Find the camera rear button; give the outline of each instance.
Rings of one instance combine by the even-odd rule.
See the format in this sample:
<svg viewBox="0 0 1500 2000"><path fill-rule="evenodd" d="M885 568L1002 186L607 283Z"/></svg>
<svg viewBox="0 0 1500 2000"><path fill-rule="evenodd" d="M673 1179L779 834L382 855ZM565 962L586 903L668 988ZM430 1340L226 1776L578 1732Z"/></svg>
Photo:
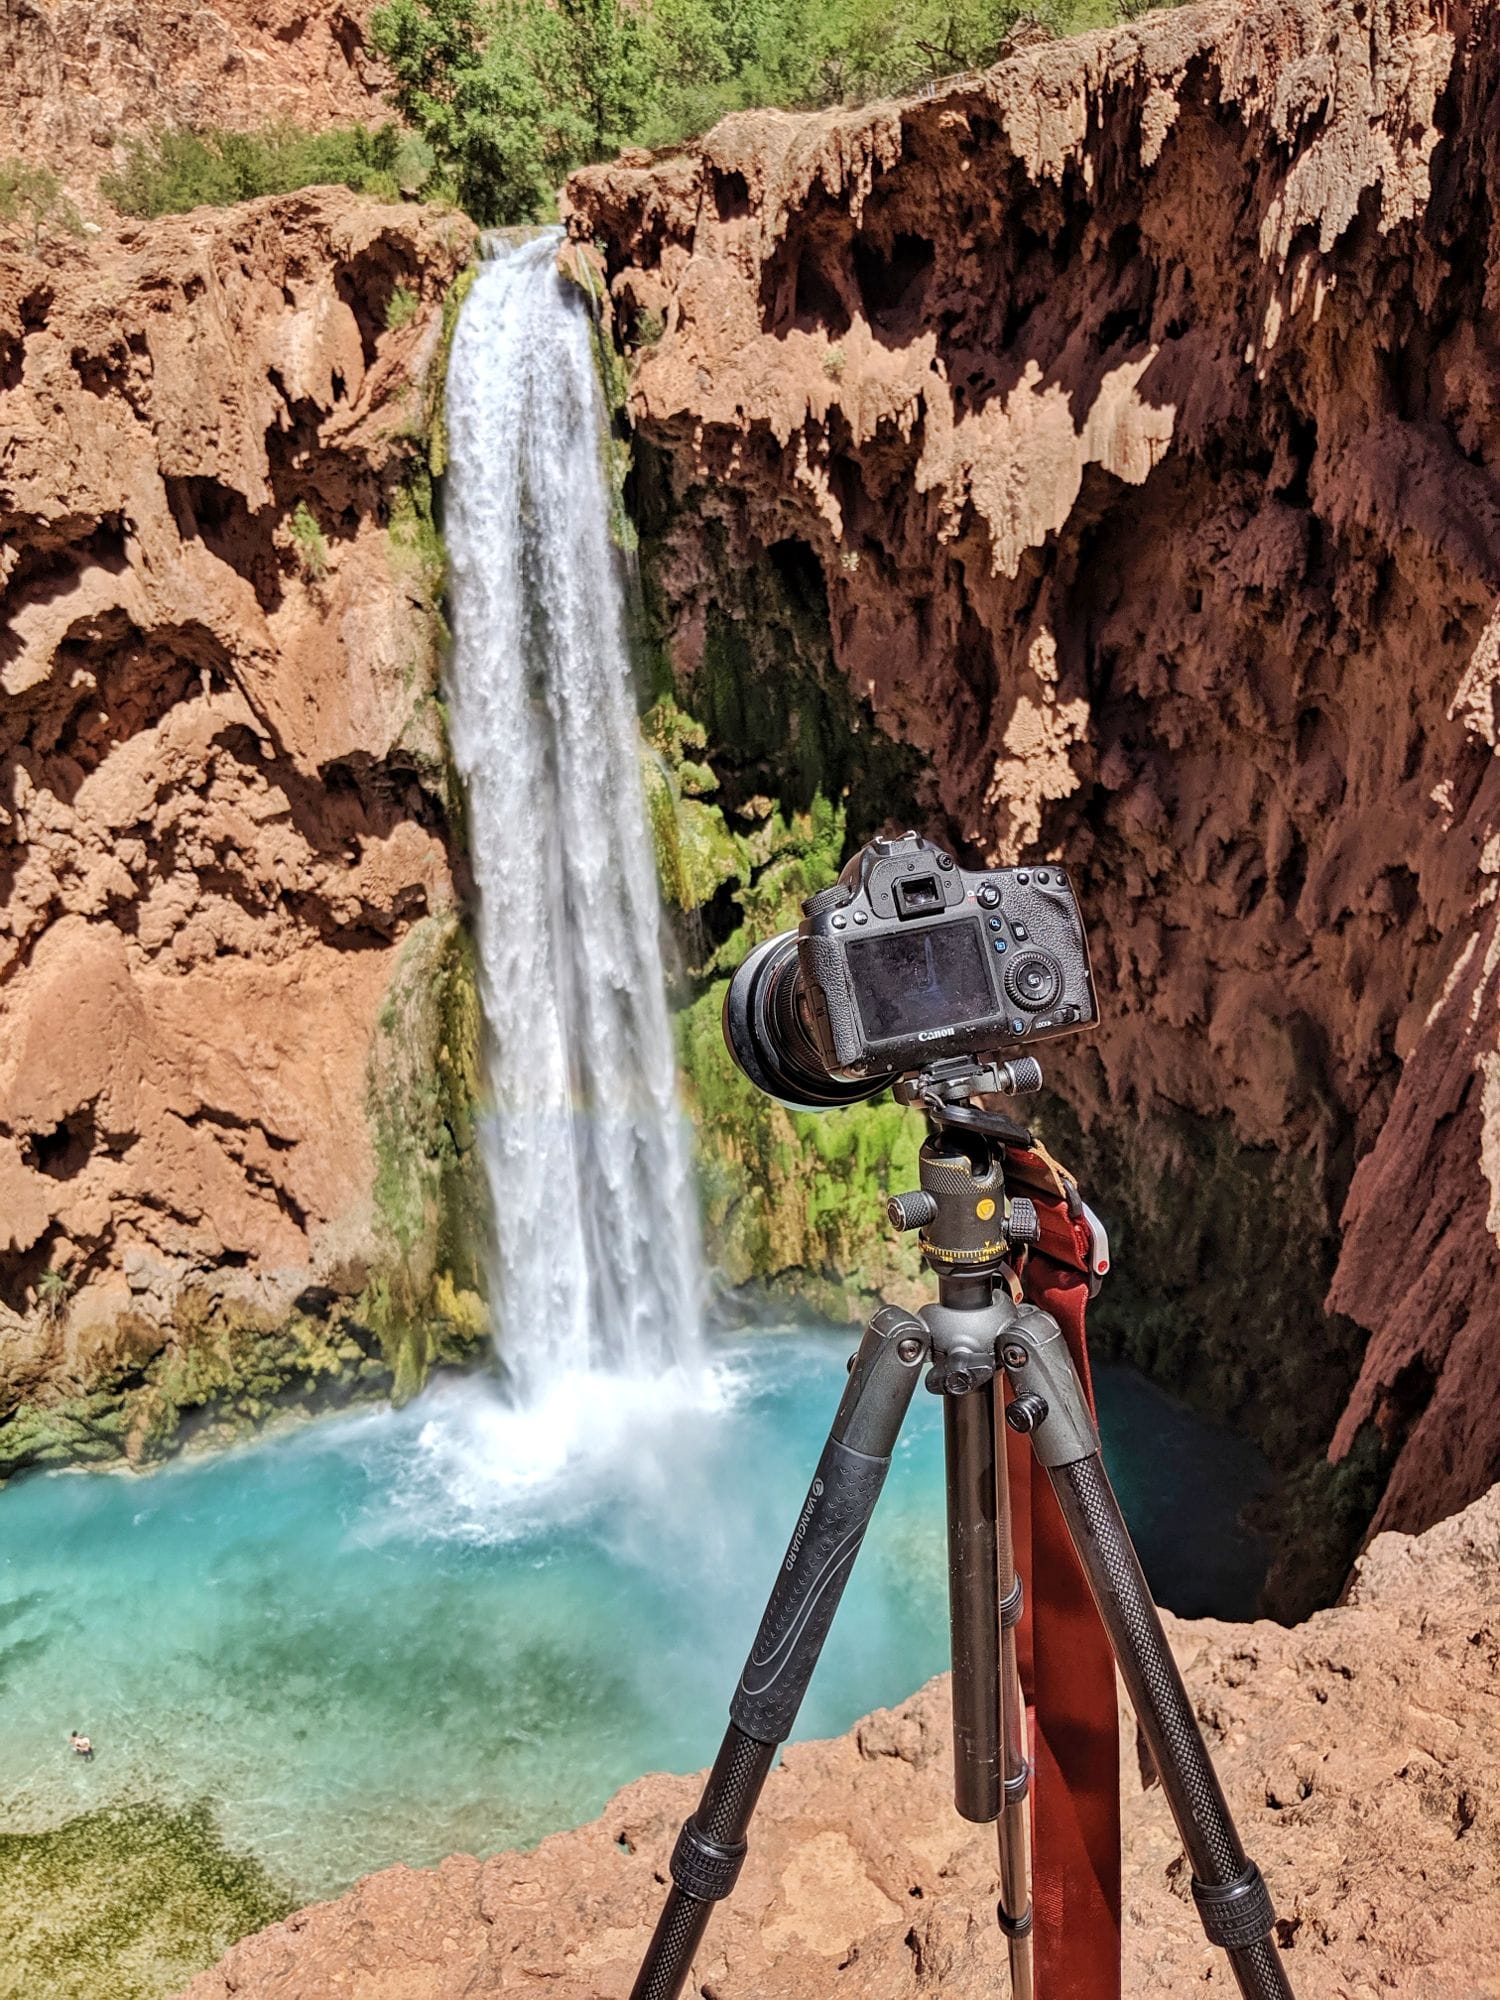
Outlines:
<svg viewBox="0 0 1500 2000"><path fill-rule="evenodd" d="M999 931L1001 928L1001 919L992 915L987 921L988 927L991 931Z"/></svg>
<svg viewBox="0 0 1500 2000"><path fill-rule="evenodd" d="M856 911L853 915L853 921L856 926L862 926L866 924L868 920L867 914L862 911Z"/></svg>
<svg viewBox="0 0 1500 2000"><path fill-rule="evenodd" d="M832 928L841 929L847 927L848 920L842 913L834 915L831 919Z"/></svg>
<svg viewBox="0 0 1500 2000"><path fill-rule="evenodd" d="M1001 902L1001 892L996 884L986 881L980 885L976 892L976 899L983 907L994 908Z"/></svg>
<svg viewBox="0 0 1500 2000"><path fill-rule="evenodd" d="M1024 924L1017 922L1012 922L1012 931L1015 938L1019 941L1026 941L1029 937L1029 931Z"/></svg>

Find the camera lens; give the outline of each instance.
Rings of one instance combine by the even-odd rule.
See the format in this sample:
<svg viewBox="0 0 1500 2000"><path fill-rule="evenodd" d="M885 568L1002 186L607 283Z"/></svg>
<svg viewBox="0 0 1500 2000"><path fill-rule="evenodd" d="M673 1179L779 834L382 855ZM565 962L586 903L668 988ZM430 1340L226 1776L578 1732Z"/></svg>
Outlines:
<svg viewBox="0 0 1500 2000"><path fill-rule="evenodd" d="M1023 954L1009 966L1005 979L1006 990L1019 1006L1036 1012L1051 1005L1062 995L1063 975L1057 963L1050 955L1034 950Z"/></svg>
<svg viewBox="0 0 1500 2000"><path fill-rule="evenodd" d="M758 1089L794 1109L821 1109L863 1101L890 1087L894 1074L854 1081L829 1076L808 1025L795 932L786 932L767 940L750 953L732 977L723 1007L723 1033L730 1053L739 1068Z"/></svg>

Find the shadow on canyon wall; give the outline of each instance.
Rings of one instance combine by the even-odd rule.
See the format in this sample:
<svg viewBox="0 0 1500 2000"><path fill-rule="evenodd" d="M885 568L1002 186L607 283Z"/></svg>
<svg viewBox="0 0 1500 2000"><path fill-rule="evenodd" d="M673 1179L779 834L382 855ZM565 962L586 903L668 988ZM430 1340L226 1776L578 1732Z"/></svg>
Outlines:
<svg viewBox="0 0 1500 2000"><path fill-rule="evenodd" d="M1098 1314L1105 1344L1256 1432L1288 1478L1275 1607L1289 1613L1334 1590L1366 1525L1419 1529L1476 1495L1500 1472L1500 1400L1481 1358L1499 1315L1497 1067L1495 596L1500 587L1500 362L1486 305L1500 270L1500 29L1490 7L1403 12L1308 0L1292 7L1205 5L1112 34L1032 49L932 100L799 118L745 114L673 156L589 169L569 184L572 235L602 257L627 358L650 574L683 699L691 704L725 628L746 632L759 577L795 575L825 606L828 655L885 734L919 750L932 775L927 824L972 860L1066 853L1086 885L1106 1025L1051 1066L1060 1106L1042 1113L1119 1232L1114 1295Z"/></svg>

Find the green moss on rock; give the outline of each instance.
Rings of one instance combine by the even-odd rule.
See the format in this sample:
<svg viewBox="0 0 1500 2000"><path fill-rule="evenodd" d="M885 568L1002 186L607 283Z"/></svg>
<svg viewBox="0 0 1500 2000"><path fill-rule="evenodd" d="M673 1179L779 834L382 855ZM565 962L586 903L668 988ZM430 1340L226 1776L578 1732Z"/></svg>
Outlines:
<svg viewBox="0 0 1500 2000"><path fill-rule="evenodd" d="M749 863L746 843L728 828L721 810L707 801L718 785L711 769L687 754L704 747L707 733L668 696L655 703L642 722L642 780L660 887L665 901L679 912L690 913L711 900L723 885L748 881Z"/></svg>
<svg viewBox="0 0 1500 2000"><path fill-rule="evenodd" d="M478 273L479 266L477 261L468 264L457 275L444 297L440 330L436 351L426 377L423 420L428 467L433 478L440 478L447 468L449 452L445 408L445 394L448 363L462 305Z"/></svg>
<svg viewBox="0 0 1500 2000"><path fill-rule="evenodd" d="M376 1156L374 1195L378 1230L386 1250L382 1271L364 1294L364 1315L378 1333L398 1401L416 1392L434 1364L463 1358L486 1323L483 1295L489 1233L488 1199L476 1141L475 1118L480 1097L482 1020L472 939L455 916L434 916L415 927L405 945L381 1014L367 1078L367 1106Z"/></svg>
<svg viewBox="0 0 1500 2000"><path fill-rule="evenodd" d="M295 1902L257 1861L228 1851L207 1802L179 1810L147 1802L86 1813L45 1832L0 1834L0 2000L162 2000L216 1960L234 1941L289 1914Z"/></svg>
<svg viewBox="0 0 1500 2000"><path fill-rule="evenodd" d="M887 1196L915 1183L922 1121L889 1099L820 1113L793 1113L761 1094L741 1075L724 1046L719 1020L728 981L719 979L678 1016L679 1053L689 1113L698 1139L697 1159L707 1241L718 1275L730 1289L763 1289L834 1318L858 1314L878 1295L909 1302L926 1295L914 1241L894 1237L884 1215Z"/></svg>

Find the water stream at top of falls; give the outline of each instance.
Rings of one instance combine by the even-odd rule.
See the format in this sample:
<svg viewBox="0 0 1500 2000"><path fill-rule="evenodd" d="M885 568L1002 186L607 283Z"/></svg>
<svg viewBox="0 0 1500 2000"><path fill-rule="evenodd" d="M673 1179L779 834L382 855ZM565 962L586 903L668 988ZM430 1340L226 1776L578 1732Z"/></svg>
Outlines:
<svg viewBox="0 0 1500 2000"><path fill-rule="evenodd" d="M495 1321L502 1356L523 1402L560 1378L603 1372L637 1374L692 1362L699 1346L700 1272L697 1223L663 980L658 893L642 785L621 565L610 535L602 408L586 299L555 270L561 232L550 229L521 244L496 243L464 300L445 387L450 456L444 502L454 646L448 675L453 753L467 792L480 970L494 1108L481 1140L496 1219Z"/></svg>

